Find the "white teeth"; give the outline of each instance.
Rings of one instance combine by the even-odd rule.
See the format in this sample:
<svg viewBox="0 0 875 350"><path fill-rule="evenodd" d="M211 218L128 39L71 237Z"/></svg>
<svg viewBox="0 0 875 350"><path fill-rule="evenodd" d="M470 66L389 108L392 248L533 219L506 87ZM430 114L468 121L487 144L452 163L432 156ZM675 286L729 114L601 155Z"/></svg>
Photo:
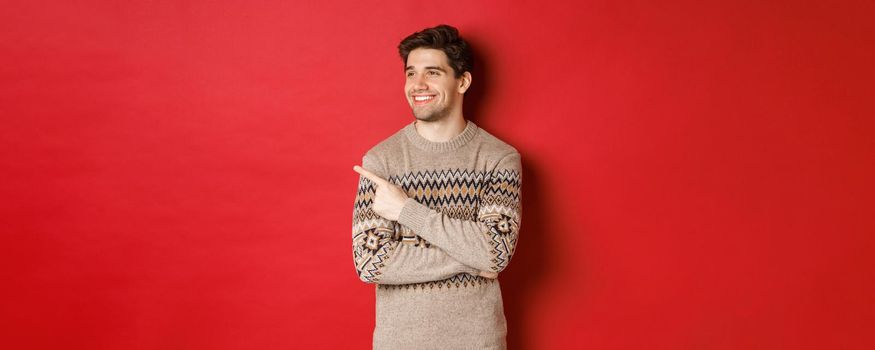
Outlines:
<svg viewBox="0 0 875 350"><path fill-rule="evenodd" d="M414 100L417 101L424 101L429 100L435 97L433 96L414 96Z"/></svg>

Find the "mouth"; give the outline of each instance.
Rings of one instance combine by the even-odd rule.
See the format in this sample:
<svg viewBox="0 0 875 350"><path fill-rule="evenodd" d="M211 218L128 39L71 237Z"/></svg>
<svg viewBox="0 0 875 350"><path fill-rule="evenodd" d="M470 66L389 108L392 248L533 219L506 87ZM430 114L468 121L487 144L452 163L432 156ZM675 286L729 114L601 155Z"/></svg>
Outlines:
<svg viewBox="0 0 875 350"><path fill-rule="evenodd" d="M435 99L436 95L414 95L413 97L413 101L414 105L424 105L430 103L431 101Z"/></svg>

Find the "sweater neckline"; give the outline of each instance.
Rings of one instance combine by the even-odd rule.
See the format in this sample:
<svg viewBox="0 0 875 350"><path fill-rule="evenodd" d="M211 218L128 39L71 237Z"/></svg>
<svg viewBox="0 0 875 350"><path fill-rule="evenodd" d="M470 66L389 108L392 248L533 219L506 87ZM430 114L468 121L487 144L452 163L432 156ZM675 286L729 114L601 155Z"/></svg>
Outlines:
<svg viewBox="0 0 875 350"><path fill-rule="evenodd" d="M411 143L422 150L434 152L441 152L454 150L463 146L472 140L476 134L479 128L475 123L470 120L466 120L466 126L461 133L444 142L435 142L427 139L418 134L415 127L416 120L415 120L404 127L404 132Z"/></svg>

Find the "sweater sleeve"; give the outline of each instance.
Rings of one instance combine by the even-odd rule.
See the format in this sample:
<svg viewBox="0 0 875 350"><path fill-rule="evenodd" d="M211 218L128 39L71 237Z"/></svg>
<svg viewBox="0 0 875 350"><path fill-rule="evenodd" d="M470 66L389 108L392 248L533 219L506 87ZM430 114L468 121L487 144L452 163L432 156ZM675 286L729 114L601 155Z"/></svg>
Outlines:
<svg viewBox="0 0 875 350"><path fill-rule="evenodd" d="M389 284L406 284L442 280L463 272L476 275L479 271L458 261L441 249L426 242L403 242L400 225L396 222L388 220L376 214L372 209L375 186L373 182L360 175L353 210L353 222L352 235L354 264L359 278L366 283ZM385 170L373 155L367 154L362 159L362 167L388 180Z"/></svg>
<svg viewBox="0 0 875 350"><path fill-rule="evenodd" d="M469 220L454 218L417 201L413 197L408 198L400 214L398 222L408 227L425 239L445 251L452 257L478 270L500 272L507 267L515 250L521 219L521 155L515 151L502 158L486 179L480 194L480 201L477 213L477 220Z"/></svg>

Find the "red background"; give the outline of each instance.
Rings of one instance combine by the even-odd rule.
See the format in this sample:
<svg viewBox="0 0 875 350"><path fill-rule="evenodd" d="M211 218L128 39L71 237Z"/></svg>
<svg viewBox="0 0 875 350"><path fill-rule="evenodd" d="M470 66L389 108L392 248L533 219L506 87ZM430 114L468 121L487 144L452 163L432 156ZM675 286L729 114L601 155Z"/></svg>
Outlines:
<svg viewBox="0 0 875 350"><path fill-rule="evenodd" d="M502 278L511 349L869 349L875 347L875 249L873 212L875 37L873 2L721 1L649 2L408 2L170 1L126 2L4 1L0 17L0 206L2 238L0 329L3 348L190 349L369 348L374 320L374 289L357 278L351 257L351 214L358 175L352 169L367 149L413 120L402 93L403 72L395 47L406 34L440 23L454 24L476 46L479 66L465 116L519 149L523 158L523 222L519 251Z"/></svg>

